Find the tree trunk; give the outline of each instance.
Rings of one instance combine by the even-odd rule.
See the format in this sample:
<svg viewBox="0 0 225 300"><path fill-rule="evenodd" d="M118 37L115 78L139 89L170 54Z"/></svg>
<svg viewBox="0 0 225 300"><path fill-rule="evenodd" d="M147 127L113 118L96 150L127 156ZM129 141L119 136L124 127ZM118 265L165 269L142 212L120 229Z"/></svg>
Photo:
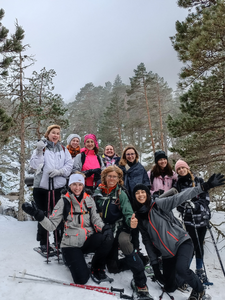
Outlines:
<svg viewBox="0 0 225 300"><path fill-rule="evenodd" d="M161 104L160 95L159 91L159 87L158 80L157 81L157 89L158 103L159 109L160 125L161 141L161 147L164 152L164 146L163 131L163 123L162 119Z"/></svg>
<svg viewBox="0 0 225 300"><path fill-rule="evenodd" d="M155 151L155 145L153 137L153 135L151 121L149 107L147 95L147 89L145 83L144 84L144 93L145 95L146 107L148 118L149 129L151 137L152 147L154 153Z"/></svg>
<svg viewBox="0 0 225 300"><path fill-rule="evenodd" d="M21 119L20 138L21 142L20 159L20 181L19 200L18 214L18 218L19 222L24 220L24 216L22 208L22 204L24 203L24 189L25 169L25 125L24 106L24 99L23 82L22 57L20 52L20 92L19 99L21 107L21 111L20 115Z"/></svg>

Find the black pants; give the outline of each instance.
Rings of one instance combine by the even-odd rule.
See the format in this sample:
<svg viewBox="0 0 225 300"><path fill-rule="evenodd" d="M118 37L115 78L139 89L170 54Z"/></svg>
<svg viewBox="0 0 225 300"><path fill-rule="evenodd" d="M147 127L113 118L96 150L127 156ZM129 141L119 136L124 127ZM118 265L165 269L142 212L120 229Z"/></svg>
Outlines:
<svg viewBox="0 0 225 300"><path fill-rule="evenodd" d="M34 188L33 191L33 197L36 204L38 208L45 212L46 216L48 215L48 198L50 192L50 215L53 209L53 197L52 199L53 194L52 191L50 191L40 188ZM40 245L46 245L47 241L47 230L42 227L40 223L38 223L37 236L37 241L40 241ZM58 244L60 244L62 236L63 230L63 223L60 223L57 229L57 240ZM61 197L61 190L64 188L54 189L55 199L55 205Z"/></svg>
<svg viewBox="0 0 225 300"><path fill-rule="evenodd" d="M194 290L198 292L202 292L203 290L203 286L198 277L193 271L189 268L191 259L193 254L193 245L191 240L187 240L179 246L176 255L172 258L167 259L163 259L163 273L165 281L165 288L168 292L172 292L176 290L177 286L176 280L175 277L182 278L182 280L190 285Z"/></svg>
<svg viewBox="0 0 225 300"><path fill-rule="evenodd" d="M95 233L89 237L81 248L75 247L62 248L63 256L66 264L69 268L74 281L74 283L81 284L85 284L88 280L90 276L90 271L87 266L84 256L86 254L94 252L95 254L92 260L92 268L97 269L105 269L105 261L108 254L112 246L113 240L110 241L106 240L104 236L100 233Z"/></svg>
<svg viewBox="0 0 225 300"><path fill-rule="evenodd" d="M206 227L198 227L197 230L198 238L196 235L195 228L192 226L190 226L186 225L186 230L189 234L193 242L194 246L194 250L196 258L204 259L203 258L204 250L203 245L207 229ZM198 240L199 238L200 246L201 252L199 249ZM202 252L202 256L201 254Z"/></svg>

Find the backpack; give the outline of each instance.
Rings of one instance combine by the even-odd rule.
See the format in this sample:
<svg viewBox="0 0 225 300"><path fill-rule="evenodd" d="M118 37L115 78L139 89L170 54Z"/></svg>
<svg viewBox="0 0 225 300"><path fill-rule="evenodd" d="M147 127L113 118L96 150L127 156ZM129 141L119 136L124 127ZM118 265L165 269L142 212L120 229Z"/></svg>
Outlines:
<svg viewBox="0 0 225 300"><path fill-rule="evenodd" d="M63 214L63 221L66 222L69 214L70 214L71 209L71 205L69 201L64 196L63 199L64 203ZM86 207L87 211L88 212L74 212L74 215L82 215L87 213L89 214L91 213L91 209L89 206L89 209L86 205L86 204L85 200L84 203Z"/></svg>

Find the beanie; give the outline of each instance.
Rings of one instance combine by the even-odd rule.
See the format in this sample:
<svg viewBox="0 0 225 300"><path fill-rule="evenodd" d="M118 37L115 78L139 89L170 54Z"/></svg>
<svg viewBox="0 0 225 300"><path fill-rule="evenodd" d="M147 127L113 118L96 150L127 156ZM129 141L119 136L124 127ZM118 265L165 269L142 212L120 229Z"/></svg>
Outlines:
<svg viewBox="0 0 225 300"><path fill-rule="evenodd" d="M72 183L82 183L83 185L85 184L85 180L83 175L81 174L72 174L69 179L69 184L68 182L69 187Z"/></svg>
<svg viewBox="0 0 225 300"><path fill-rule="evenodd" d="M84 143L85 143L87 139L92 139L94 142L96 147L99 148L99 147L96 136L94 135L96 134L89 134L85 135L84 139Z"/></svg>
<svg viewBox="0 0 225 300"><path fill-rule="evenodd" d="M157 163L159 159L163 158L168 159L164 151L160 150L158 151L156 151L154 155L155 157L155 163Z"/></svg>
<svg viewBox="0 0 225 300"><path fill-rule="evenodd" d="M81 142L81 137L77 134L70 134L67 138L67 145L69 145L72 140L72 139L77 138L79 139L79 142Z"/></svg>
<svg viewBox="0 0 225 300"><path fill-rule="evenodd" d="M184 167L190 170L190 168L186 162L180 159L176 162L175 167L175 171L177 174L177 169L181 168L179 167Z"/></svg>
<svg viewBox="0 0 225 300"><path fill-rule="evenodd" d="M146 185L142 184L136 184L133 190L133 196L135 200L135 193L139 190L145 190L147 194L151 195L150 194L150 191L148 187Z"/></svg>
<svg viewBox="0 0 225 300"><path fill-rule="evenodd" d="M60 126L55 124L53 125L48 126L46 131L44 135L45 138L48 138L48 136L51 130L55 128L59 129L60 130L61 130Z"/></svg>

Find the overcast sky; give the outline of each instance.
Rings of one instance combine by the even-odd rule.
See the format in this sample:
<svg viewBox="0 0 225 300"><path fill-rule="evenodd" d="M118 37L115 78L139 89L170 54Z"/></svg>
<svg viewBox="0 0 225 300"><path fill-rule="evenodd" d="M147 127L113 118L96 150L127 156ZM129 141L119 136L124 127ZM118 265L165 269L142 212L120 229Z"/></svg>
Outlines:
<svg viewBox="0 0 225 300"><path fill-rule="evenodd" d="M75 100L75 96L86 83L91 82L96 86L100 85L104 86L105 82L109 81L113 82L118 73L121 77L123 82L129 85L129 77L133 76L133 71L142 61L148 70L159 74L175 90L178 79L178 74L182 66L177 57L177 53L173 49L169 37L175 35L175 20L184 20L188 12L184 9L178 8L176 0L1 0L0 5L5 11L5 16L2 21L3 25L9 29L10 33L14 32L16 18L25 31L25 42L31 47L27 53L35 55L36 63L30 68L30 72L34 70L38 72L44 67L48 70L53 69L58 73L54 81L55 92L61 94L66 102Z"/></svg>

